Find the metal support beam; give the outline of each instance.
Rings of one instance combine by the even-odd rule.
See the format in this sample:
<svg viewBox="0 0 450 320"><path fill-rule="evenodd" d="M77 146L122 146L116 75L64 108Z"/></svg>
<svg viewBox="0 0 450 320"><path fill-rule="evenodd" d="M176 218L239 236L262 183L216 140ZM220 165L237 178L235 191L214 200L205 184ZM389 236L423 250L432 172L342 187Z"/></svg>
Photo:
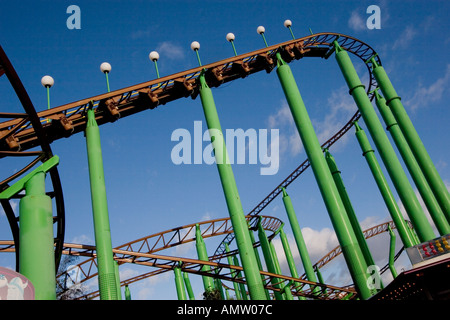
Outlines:
<svg viewBox="0 0 450 320"><path fill-rule="evenodd" d="M86 136L87 151L89 172L93 215L98 268L99 275L98 278L101 300L118 300L115 269L113 257L111 235L108 210L104 172L99 129L95 119L95 115L94 110L90 109L87 112L87 124L85 132Z"/></svg>
<svg viewBox="0 0 450 320"><path fill-rule="evenodd" d="M199 92L208 128L210 132L216 134L210 138L214 148L216 162L226 202L233 227L240 257L241 257L248 288L252 300L265 300L266 298L263 285L251 241L247 224L240 199L232 168L228 160L228 155L217 111L211 90L207 84L203 72L199 77Z"/></svg>
<svg viewBox="0 0 450 320"><path fill-rule="evenodd" d="M445 215L448 222L450 223L450 194L448 190L433 163L411 120L401 102L401 100L394 88L383 67L377 64L373 58L372 60L373 74L387 102L386 103L390 108L402 131L406 140L431 188Z"/></svg>
<svg viewBox="0 0 450 320"><path fill-rule="evenodd" d="M350 58L347 52L339 46L335 40L335 56L340 69L349 88L349 92L353 98L365 122L372 137L394 185L421 241L428 241L435 237L433 230L424 213L400 162L397 157L393 148L370 101Z"/></svg>
<svg viewBox="0 0 450 320"><path fill-rule="evenodd" d="M369 141L364 131L356 121L354 125L356 129L356 136L362 151L362 155L364 156L369 167L383 199L398 231L403 244L406 248L414 246L417 243L404 219L387 181L375 156L375 152L371 146Z"/></svg>
<svg viewBox="0 0 450 320"><path fill-rule="evenodd" d="M321 193L340 244L352 278L362 299L367 299L375 293L370 290L367 285L368 276L367 271L367 266L350 223L346 214L345 209L337 189L322 153L322 149L318 140L289 65L282 60L281 55L277 52L277 74L286 97L289 106L309 160Z"/></svg>

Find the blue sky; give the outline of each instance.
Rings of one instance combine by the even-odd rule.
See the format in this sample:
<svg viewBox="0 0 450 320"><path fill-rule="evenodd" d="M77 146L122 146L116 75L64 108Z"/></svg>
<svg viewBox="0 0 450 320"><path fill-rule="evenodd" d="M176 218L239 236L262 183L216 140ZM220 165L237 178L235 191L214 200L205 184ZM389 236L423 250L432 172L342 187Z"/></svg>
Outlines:
<svg viewBox="0 0 450 320"><path fill-rule="evenodd" d="M338 5L333 1L78 1L1 1L0 12L0 43L12 62L38 111L46 108L46 93L40 82L41 77L48 74L56 80L51 90L51 105L54 107L106 92L106 82L98 67L106 60L113 66L109 78L112 90L154 79L157 74L147 55L155 49L160 55L158 66L161 77L198 66L189 44L195 40L201 43L200 53L203 65L233 56L233 51L225 36L233 31L238 54L263 48L264 42L255 30L260 24L266 28L265 38L270 45L290 40L290 33L283 25L284 19L290 19L295 37L308 36L310 27L314 32L336 32L353 36L368 44L377 51L418 132L444 181L450 185L448 138L448 108L450 69L448 57L450 43L448 13L450 5L447 1L341 1ZM209 165L174 165L169 157L176 142L171 141L171 133L180 127L193 132L194 121L202 121L206 129L200 100L187 98L102 126L101 131L113 247L155 233L191 223L228 216L216 167ZM280 129L280 166L277 175L259 175L260 164L233 165L233 169L245 213L252 209L306 158L275 72L261 73L212 89L223 129ZM357 110L334 58L327 60L310 58L292 62L291 67L320 141L324 141L337 131ZM52 143L53 152L61 158L59 167L66 203L66 242L94 244L85 140L82 134ZM352 131L330 149L337 162L358 217L364 228L391 220ZM337 245L330 221L312 173L309 169L289 187L288 192L292 199L313 263ZM130 285L134 299L177 299L172 272ZM23 112L5 77L0 77L0 92L3 112ZM338 285L348 284L350 279L340 260L325 268L326 283ZM388 237L384 235L369 241L376 263L383 267L388 257ZM81 8L81 30L68 30L66 8L73 3ZM366 27L367 7L374 4L381 8L381 29L370 30ZM287 221L281 198L277 198L262 213ZM1 176L6 177L23 166L18 160L2 159ZM187 245L163 254L196 258L195 246ZM0 239L12 239L5 215L0 212ZM121 269L122 278L148 270L124 265ZM0 266L15 268L12 254L1 254ZM198 297L202 293L201 278L190 276ZM211 255L222 238L205 241ZM362 79L367 78L367 71L360 61L354 61ZM398 270L409 265L404 256L396 265ZM292 249L297 260L297 268L303 272L294 244Z"/></svg>

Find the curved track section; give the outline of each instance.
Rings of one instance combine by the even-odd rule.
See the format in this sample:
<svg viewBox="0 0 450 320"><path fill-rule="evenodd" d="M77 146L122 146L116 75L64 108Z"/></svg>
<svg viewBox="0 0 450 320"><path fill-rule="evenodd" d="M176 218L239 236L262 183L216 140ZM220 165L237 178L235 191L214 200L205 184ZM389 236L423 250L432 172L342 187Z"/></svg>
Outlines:
<svg viewBox="0 0 450 320"><path fill-rule="evenodd" d="M8 188L10 182L27 172L40 162L44 162L53 156L49 141L29 96L13 66L0 45L0 76L6 75L26 113L0 113L0 118L11 118L15 125L0 129L0 139L1 143L5 143L9 148L0 150L0 158L8 156L11 157L32 157L31 162L23 168L6 179L0 182L0 192ZM54 191L47 193L55 199L57 212L53 219L56 224L55 249L55 262L57 271L61 256L62 248L64 242L65 224L65 214L64 201L61 184L57 167L53 167L49 172ZM2 199L1 203L8 219L16 248L20 251L18 217L16 217L9 200ZM22 148L19 141L15 136L16 132L20 131L26 127L31 128L35 134L37 143L34 145L41 150L25 152ZM18 254L16 254L16 270L19 271L19 265Z"/></svg>

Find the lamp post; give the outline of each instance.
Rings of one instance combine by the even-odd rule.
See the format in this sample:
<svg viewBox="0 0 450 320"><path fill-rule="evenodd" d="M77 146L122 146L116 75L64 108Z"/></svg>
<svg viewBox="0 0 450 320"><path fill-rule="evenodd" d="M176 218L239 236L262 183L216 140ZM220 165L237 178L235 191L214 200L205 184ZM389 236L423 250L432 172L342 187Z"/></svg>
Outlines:
<svg viewBox="0 0 450 320"><path fill-rule="evenodd" d="M100 66L100 68L101 72L105 74L107 86L107 91L110 92L110 89L108 75L111 70L111 65L109 63L105 62L103 62Z"/></svg>
<svg viewBox="0 0 450 320"><path fill-rule="evenodd" d="M149 55L149 59L154 63L157 76L157 78L160 78L159 72L157 64L157 60L159 59L159 53L155 51L151 51Z"/></svg>
<svg viewBox="0 0 450 320"><path fill-rule="evenodd" d="M233 33L228 33L226 36L227 41L231 43L235 56L237 56L237 52L234 44L235 36Z"/></svg>
<svg viewBox="0 0 450 320"><path fill-rule="evenodd" d="M265 30L264 26L259 26L257 29L257 33L261 35L264 41L266 47L268 47L268 45L264 35L265 31Z"/></svg>

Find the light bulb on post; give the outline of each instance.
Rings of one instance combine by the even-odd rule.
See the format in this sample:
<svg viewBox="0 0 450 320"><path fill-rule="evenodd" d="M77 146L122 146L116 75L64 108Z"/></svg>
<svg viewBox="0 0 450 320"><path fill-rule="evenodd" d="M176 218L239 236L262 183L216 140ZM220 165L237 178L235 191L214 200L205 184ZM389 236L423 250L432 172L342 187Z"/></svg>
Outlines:
<svg viewBox="0 0 450 320"><path fill-rule="evenodd" d="M110 91L110 89L108 75L111 70L112 69L110 64L107 62L103 62L100 66L100 68L101 72L105 74L107 85L107 89L109 93Z"/></svg>
<svg viewBox="0 0 450 320"><path fill-rule="evenodd" d="M157 78L160 78L159 72L157 64L157 62L159 59L159 53L155 51L151 51L149 55L149 59L153 62L154 62L155 67L157 76Z"/></svg>
<svg viewBox="0 0 450 320"><path fill-rule="evenodd" d="M237 56L237 54L234 43L235 37L236 36L232 33L228 33L226 36L227 41L231 43L235 56Z"/></svg>
<svg viewBox="0 0 450 320"><path fill-rule="evenodd" d="M47 75L41 78L41 84L46 88L47 94L47 109L50 109L50 89L54 84L54 79L50 76ZM51 120L47 119L47 123Z"/></svg>
<svg viewBox="0 0 450 320"><path fill-rule="evenodd" d="M295 39L295 37L291 28L292 24L292 21L290 20L285 20L284 22L284 26L289 29L290 32L293 39L294 41Z"/></svg>
<svg viewBox="0 0 450 320"><path fill-rule="evenodd" d="M199 52L198 52L200 48L200 43L196 41L193 41L191 44L191 49L196 52L197 57L199 65L200 66L202 66L199 54Z"/></svg>
<svg viewBox="0 0 450 320"><path fill-rule="evenodd" d="M264 41L266 47L268 47L268 45L264 35L265 31L265 30L264 26L259 26L257 29L257 33L261 35Z"/></svg>

